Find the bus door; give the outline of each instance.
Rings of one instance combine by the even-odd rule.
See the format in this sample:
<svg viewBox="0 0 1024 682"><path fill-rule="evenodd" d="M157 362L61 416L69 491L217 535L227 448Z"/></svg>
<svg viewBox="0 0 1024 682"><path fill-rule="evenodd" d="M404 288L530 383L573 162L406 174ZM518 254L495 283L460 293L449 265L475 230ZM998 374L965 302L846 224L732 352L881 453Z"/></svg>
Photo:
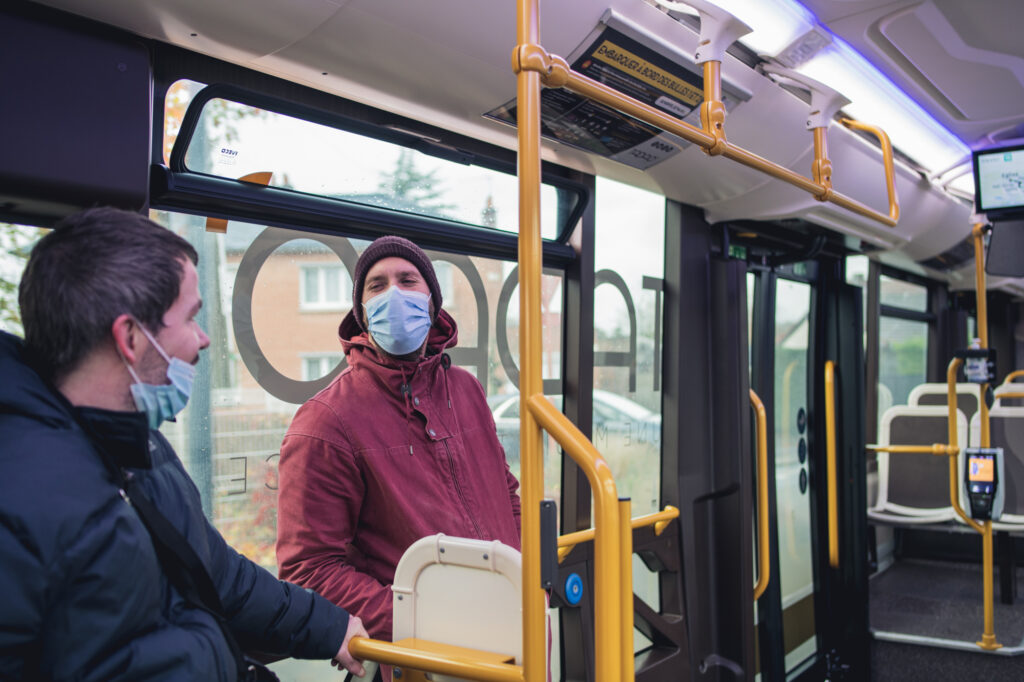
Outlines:
<svg viewBox="0 0 1024 682"><path fill-rule="evenodd" d="M747 279L753 291L750 321L751 385L765 403L768 413L770 582L755 606L759 671L762 680L821 679L824 674L839 677L852 660L842 637L829 629L830 622L841 621L833 610L845 586L829 565L827 464L824 427L823 366L825 355L836 362L842 344L843 375L858 376L862 368L859 297L859 291L838 291L847 286L831 277L834 261L824 259L773 267L753 268ZM858 328L839 335L838 319ZM859 404L851 396L844 402L852 409Z"/></svg>

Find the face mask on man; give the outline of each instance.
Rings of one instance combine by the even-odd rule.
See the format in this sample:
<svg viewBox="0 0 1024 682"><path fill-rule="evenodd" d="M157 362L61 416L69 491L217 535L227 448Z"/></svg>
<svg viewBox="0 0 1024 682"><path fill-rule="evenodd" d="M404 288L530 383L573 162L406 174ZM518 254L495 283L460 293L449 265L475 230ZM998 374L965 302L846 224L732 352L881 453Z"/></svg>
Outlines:
<svg viewBox="0 0 1024 682"><path fill-rule="evenodd" d="M173 421L175 416L186 406L192 389L195 373L195 366L176 357L169 357L146 328L139 323L140 328L155 348L168 364L166 374L169 384L156 385L144 383L129 363L124 362L134 381L130 388L137 409L147 415L148 424L151 429L157 429L163 421Z"/></svg>
<svg viewBox="0 0 1024 682"><path fill-rule="evenodd" d="M375 343L383 350L392 355L406 355L421 348L428 335L432 323L429 310L430 294L413 291L405 291L393 286L386 291L368 300L364 305L367 317L367 327Z"/></svg>

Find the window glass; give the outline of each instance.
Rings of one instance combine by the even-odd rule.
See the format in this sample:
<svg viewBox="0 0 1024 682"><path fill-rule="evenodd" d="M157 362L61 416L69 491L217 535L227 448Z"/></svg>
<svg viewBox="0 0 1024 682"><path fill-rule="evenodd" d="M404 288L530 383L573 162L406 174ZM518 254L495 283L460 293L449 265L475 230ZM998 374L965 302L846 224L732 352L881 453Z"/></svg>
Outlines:
<svg viewBox="0 0 1024 682"><path fill-rule="evenodd" d="M298 406L330 381L345 365L336 329L351 305L351 272L367 241L330 236L310 237L307 233L230 221L226 235L206 232L203 218L174 213L154 212L152 217L189 240L199 250L200 287L204 302L199 321L211 338L211 346L201 356L192 397L177 421L162 427L202 493L206 513L232 546L275 573L277 461L281 441ZM518 288L514 263L428 251L447 286L443 305L459 324L459 345L449 352L453 362L474 374L485 388L500 440L514 474L519 475L519 409L515 380L518 375ZM560 403L561 274L544 275L544 361L554 401ZM561 462L557 448L548 438L544 471L544 497L560 499ZM282 661L273 667L293 680L314 680L323 674L323 664ZM305 288L315 287L321 303L330 291L341 291L340 304L327 309L306 306ZM337 271L342 273L340 289L332 290L326 283Z"/></svg>
<svg viewBox="0 0 1024 682"><path fill-rule="evenodd" d="M18 285L32 247L49 229L0 222L0 329L23 337L23 332L18 301Z"/></svg>
<svg viewBox="0 0 1024 682"><path fill-rule="evenodd" d="M518 186L516 176L476 165L447 160L389 142L222 99L215 98L206 103L184 159L190 171L235 179L254 173L271 172L270 186L511 232L518 232ZM541 188L542 237L553 240L580 198L577 193L545 184ZM165 101L165 154L167 159L188 104L203 85L190 81L179 81L172 86Z"/></svg>
<svg viewBox="0 0 1024 682"><path fill-rule="evenodd" d="M618 495L631 497L633 516L645 515L660 508L662 306L663 302L665 197L598 177L596 184L596 223L595 246L596 274L595 305L595 354L593 412L593 442L615 473ZM657 611L659 606L657 576L646 569L638 557L634 556L634 592ZM637 630L633 644L638 650L650 644Z"/></svg>
<svg viewBox="0 0 1024 682"><path fill-rule="evenodd" d="M911 310L926 312L928 308L928 290L925 286L881 275L880 280L880 304L888 305Z"/></svg>
<svg viewBox="0 0 1024 682"><path fill-rule="evenodd" d="M912 388L926 381L928 323L883 316L880 320L879 341L879 376L878 415L880 420L885 410L894 405L905 405Z"/></svg>

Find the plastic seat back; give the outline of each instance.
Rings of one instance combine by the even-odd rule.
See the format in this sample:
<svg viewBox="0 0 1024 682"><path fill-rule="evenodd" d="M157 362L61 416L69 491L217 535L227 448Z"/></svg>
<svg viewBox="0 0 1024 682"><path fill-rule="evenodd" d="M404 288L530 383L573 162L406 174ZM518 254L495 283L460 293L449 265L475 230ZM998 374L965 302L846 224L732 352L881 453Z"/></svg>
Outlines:
<svg viewBox="0 0 1024 682"><path fill-rule="evenodd" d="M393 586L393 641L412 638L506 655L522 663L521 552L497 541L484 541L438 535L421 538L407 550L397 566ZM433 680L445 679L435 674Z"/></svg>
<svg viewBox="0 0 1024 682"><path fill-rule="evenodd" d="M879 452L878 457L879 480L878 499L870 513L877 518L898 523L903 519L908 523L943 522L955 518L949 496L949 463L947 457L921 453L889 453ZM948 442L948 408L941 406L899 406L888 409L883 416L879 434L880 445L929 445ZM967 421L963 413L957 410L959 446L961 450L967 443Z"/></svg>

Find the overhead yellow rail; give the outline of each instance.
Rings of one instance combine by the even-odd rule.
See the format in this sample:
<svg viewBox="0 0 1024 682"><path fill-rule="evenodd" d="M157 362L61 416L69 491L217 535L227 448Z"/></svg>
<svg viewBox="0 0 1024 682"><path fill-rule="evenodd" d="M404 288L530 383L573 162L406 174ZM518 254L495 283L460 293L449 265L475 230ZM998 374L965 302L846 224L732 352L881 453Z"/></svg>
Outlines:
<svg viewBox="0 0 1024 682"><path fill-rule="evenodd" d="M826 134L829 118L812 116L815 159L812 169L815 178L809 178L729 142L725 130L725 107L721 100L721 60L713 58L703 59L698 55L697 61L703 68L703 101L700 108L701 127L696 127L664 111L648 105L573 70L563 57L549 54L542 46L532 40L517 45L513 60L519 70L535 72L545 86L563 88L676 135L700 147L711 156L720 155L779 179L811 194L819 201L829 202L890 227L896 226L899 216L899 206L895 188L891 145L886 134L879 128L848 119L841 120L846 127L870 132L878 138L882 148L888 197L888 212L882 213L832 189L832 166L827 154ZM523 102L520 98L517 105L522 108ZM659 0L659 4L668 5L664 0ZM702 28L706 15L702 14Z"/></svg>
<svg viewBox="0 0 1024 682"><path fill-rule="evenodd" d="M754 601L758 600L767 588L770 577L769 517L767 447L767 420L766 411L762 401L753 389L749 389L749 398L751 406L755 411L756 417L757 468L758 490L758 578L754 590Z"/></svg>

